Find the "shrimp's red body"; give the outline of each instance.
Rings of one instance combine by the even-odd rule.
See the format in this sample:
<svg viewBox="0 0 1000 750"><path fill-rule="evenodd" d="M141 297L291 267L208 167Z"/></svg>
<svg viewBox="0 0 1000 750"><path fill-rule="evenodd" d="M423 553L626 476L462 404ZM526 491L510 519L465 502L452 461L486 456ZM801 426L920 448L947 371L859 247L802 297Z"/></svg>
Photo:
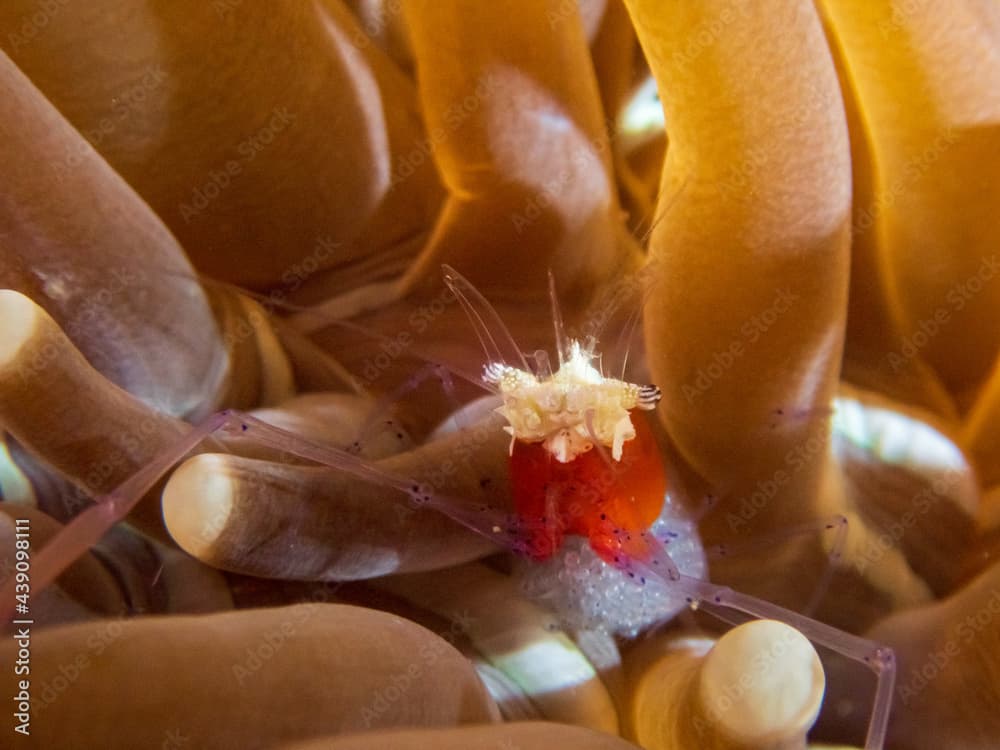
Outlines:
<svg viewBox="0 0 1000 750"><path fill-rule="evenodd" d="M632 419L636 435L623 445L621 459L616 461L596 450L581 453L567 463L557 460L543 443L515 440L510 458L510 473L515 510L528 537L528 554L537 560L547 559L559 549L566 533L586 537L597 554L609 564L614 564L622 554L635 559L644 559L648 552L641 532L650 528L662 510L666 489L666 480L655 439L644 415L634 415Z"/></svg>
<svg viewBox="0 0 1000 750"><path fill-rule="evenodd" d="M526 538L526 555L545 561L559 549L566 534L586 537L596 554L612 565L624 558L646 560L649 554L644 534L656 520L664 505L666 482L655 438L644 416L631 411L654 409L661 395L655 386L642 386L603 376L591 363L595 354L572 341L566 357L560 351L560 368L546 378L502 363L487 366L485 378L498 386L505 403L499 410L510 423L505 429L511 434L510 472L513 498L521 532Z"/></svg>

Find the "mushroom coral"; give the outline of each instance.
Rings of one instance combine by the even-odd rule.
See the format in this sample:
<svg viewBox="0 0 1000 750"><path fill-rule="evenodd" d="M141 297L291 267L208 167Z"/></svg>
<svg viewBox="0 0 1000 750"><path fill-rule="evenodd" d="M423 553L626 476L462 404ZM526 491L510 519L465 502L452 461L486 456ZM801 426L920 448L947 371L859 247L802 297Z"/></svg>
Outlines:
<svg viewBox="0 0 1000 750"><path fill-rule="evenodd" d="M987 748L1000 733L999 620L994 553L1000 540L1000 357L997 205L1000 163L1000 7L992 0L774 0L766 5L715 0L317 0L278 4L243 0L149 4L12 0L0 6L0 149L6 169L0 205L0 472L6 589L13 594L19 535L30 524L37 579L32 595L31 742L97 746L486 746L805 747L808 741L863 744L873 675L812 646L787 624L741 623L723 636L718 622L690 612L636 640L562 621L492 543L371 478L403 475L473 504L511 510L506 437L492 401L474 401L484 356L440 267L456 267L483 295L526 354L550 347L552 324L603 348L604 364L661 388L656 424L673 500L697 521L712 580L896 649L898 670L887 748ZM374 469L363 479L230 436L213 436L164 481L144 480L127 519L84 556L90 540L70 519L89 506L101 538L122 498L91 505L180 441L201 439L191 425L227 408L254 409L261 419L317 442L344 446ZM39 559L37 549L63 527L82 548ZM495 334L495 319L477 299L470 305ZM9 669L1 679L7 696L23 690ZM16 663L20 646L7 639L3 663ZM128 671L143 662L143 685Z"/></svg>

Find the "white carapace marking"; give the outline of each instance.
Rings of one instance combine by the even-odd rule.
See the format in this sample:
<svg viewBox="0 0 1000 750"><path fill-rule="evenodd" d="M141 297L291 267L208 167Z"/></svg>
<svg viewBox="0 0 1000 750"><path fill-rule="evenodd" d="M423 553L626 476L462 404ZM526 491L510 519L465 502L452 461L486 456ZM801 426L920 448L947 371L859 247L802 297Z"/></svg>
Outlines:
<svg viewBox="0 0 1000 750"><path fill-rule="evenodd" d="M504 429L512 436L511 451L515 440L544 443L544 447L560 462L568 463L581 454L592 449L595 440L610 450L615 461L621 460L623 444L636 435L629 413L634 408L649 410L654 409L661 393L655 386L642 386L603 376L591 363L596 356L577 341L571 341L568 355L551 377L541 380L534 374L505 364L491 363L485 367L484 378L498 387L505 403L496 410L510 423Z"/></svg>

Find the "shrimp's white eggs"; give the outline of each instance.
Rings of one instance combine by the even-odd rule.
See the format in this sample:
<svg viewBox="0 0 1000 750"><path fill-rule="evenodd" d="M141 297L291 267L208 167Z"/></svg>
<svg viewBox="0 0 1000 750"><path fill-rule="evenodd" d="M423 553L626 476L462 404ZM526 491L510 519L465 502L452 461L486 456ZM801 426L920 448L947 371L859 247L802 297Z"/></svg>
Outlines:
<svg viewBox="0 0 1000 750"><path fill-rule="evenodd" d="M514 574L520 579L525 594L550 609L571 629L602 629L624 637L632 637L650 626L667 621L688 606L685 594L663 579L647 576L643 582L604 562L591 548L587 539L577 536L568 536L559 550L550 558L542 562L520 559L516 562ZM696 525L677 501L667 494L661 513L650 531L664 546L682 574L700 578L705 576L707 569L706 559Z"/></svg>

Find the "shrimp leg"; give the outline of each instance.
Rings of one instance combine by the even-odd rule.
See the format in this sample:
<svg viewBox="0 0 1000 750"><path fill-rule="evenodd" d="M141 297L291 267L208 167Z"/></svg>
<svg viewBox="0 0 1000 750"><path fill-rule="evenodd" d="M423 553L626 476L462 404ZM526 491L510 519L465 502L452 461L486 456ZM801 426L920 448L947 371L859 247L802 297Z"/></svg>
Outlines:
<svg viewBox="0 0 1000 750"><path fill-rule="evenodd" d="M32 591L36 594L56 579L70 564L87 551L117 523L123 520L148 491L177 463L208 437L218 432L240 437L350 474L360 479L394 488L407 495L414 506L438 511L466 528L516 552L526 553L525 536L518 520L508 513L482 505L475 505L436 492L430 485L386 471L374 463L343 450L316 443L238 411L228 410L212 415L201 422L179 440L155 456L151 462L70 522L32 559ZM14 604L14 576L9 576L0 587L0 608L8 616Z"/></svg>
<svg viewBox="0 0 1000 750"><path fill-rule="evenodd" d="M821 602L835 572L838 561L842 558L847 539L849 524L847 517L840 514L805 522L777 532L763 535L759 538L735 545L727 544L719 544L706 548L706 556L711 560L767 549L778 543L807 535L832 531L833 539L829 546L826 566L808 602L802 610L805 615L813 614Z"/></svg>
<svg viewBox="0 0 1000 750"><path fill-rule="evenodd" d="M772 619L791 625L811 640L855 661L865 664L875 673L877 681L875 697L865 743L865 750L882 750L887 730L896 675L895 655L891 648L846 632L803 615L765 601L710 582L682 574L661 544L650 534L646 534L650 555L646 560L622 557L619 567L639 583L644 583L647 577L654 576L684 591L690 604L711 611L716 607L723 607L741 612L756 618Z"/></svg>

